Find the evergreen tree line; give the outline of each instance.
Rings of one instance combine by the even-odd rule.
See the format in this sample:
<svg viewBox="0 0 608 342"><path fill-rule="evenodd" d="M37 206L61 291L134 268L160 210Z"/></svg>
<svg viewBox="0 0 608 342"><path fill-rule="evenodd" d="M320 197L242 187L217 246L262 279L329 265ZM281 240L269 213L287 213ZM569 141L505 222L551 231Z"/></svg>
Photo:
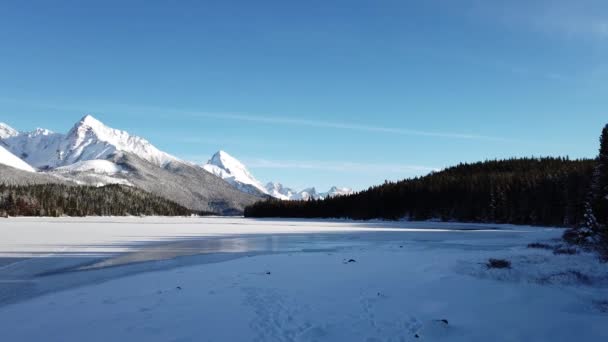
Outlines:
<svg viewBox="0 0 608 342"><path fill-rule="evenodd" d="M86 186L76 186L57 184L49 184L18 186L0 184L0 216L95 216L155 215L168 216L175 216L192 215L192 211L176 203L135 188L119 185L109 185L100 187Z"/></svg>
<svg viewBox="0 0 608 342"><path fill-rule="evenodd" d="M600 145L599 154L596 160L591 181L584 205L584 220L581 224L567 231L564 235L564 239L571 243L580 245L584 247L593 249L598 251L604 260L608 261L608 124L603 128L600 140Z"/></svg>
<svg viewBox="0 0 608 342"><path fill-rule="evenodd" d="M482 222L561 226L573 227L583 221L585 216L585 201L588 195L595 165L595 160L571 160L567 158L516 158L505 160L495 160L468 164L464 163L426 176L394 182L389 182L349 196L336 197L323 200L297 201L283 201L271 199L254 204L245 210L245 217L334 218L371 219L388 219L393 220L405 218L416 220L440 219L445 221Z"/></svg>

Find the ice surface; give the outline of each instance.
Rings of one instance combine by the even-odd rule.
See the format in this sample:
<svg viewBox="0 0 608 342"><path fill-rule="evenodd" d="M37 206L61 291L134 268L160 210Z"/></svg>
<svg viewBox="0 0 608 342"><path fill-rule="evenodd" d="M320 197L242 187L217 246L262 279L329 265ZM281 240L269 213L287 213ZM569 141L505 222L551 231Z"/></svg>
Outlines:
<svg viewBox="0 0 608 342"><path fill-rule="evenodd" d="M172 250L175 244L188 244L220 238L260 239L271 253L212 263L197 264L142 273L122 274L118 278L49 294L0 308L0 326L3 341L100 341L121 340L144 341L588 341L605 341L608 337L606 302L608 295L605 264L600 264L593 255L583 253L573 256L553 255L551 251L525 248L533 240L555 245L562 230L546 228L433 223L284 220L254 220L234 218L139 218L31 219L21 218L0 221L0 251L6 260L0 271L0 283L36 288L54 277L94 276L100 272L120 273L129 266L20 279L16 270L35 259L16 259L15 255L32 256L47 260L62 254L113 252L117 258L152 250ZM488 270L484 262L493 257L512 260L512 269ZM228 247L226 254L249 250L248 243ZM282 244L293 244L285 237L294 237L298 248L281 248ZM579 270L581 275L567 278L568 270ZM192 254L179 260L191 260L197 257ZM3 275L14 274L13 280Z"/></svg>

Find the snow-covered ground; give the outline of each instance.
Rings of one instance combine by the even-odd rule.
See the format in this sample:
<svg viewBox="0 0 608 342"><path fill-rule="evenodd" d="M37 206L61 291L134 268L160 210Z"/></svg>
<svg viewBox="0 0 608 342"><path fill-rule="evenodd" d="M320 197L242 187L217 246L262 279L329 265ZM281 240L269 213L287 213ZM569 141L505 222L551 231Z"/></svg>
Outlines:
<svg viewBox="0 0 608 342"><path fill-rule="evenodd" d="M434 223L321 221L301 220L252 220L237 218L136 218L36 219L22 218L0 220L0 329L2 340L14 341L441 341L603 341L608 340L608 267L589 254L555 255L551 250L526 248L529 242L556 244L562 230L545 228ZM486 269L488 258L503 258L512 261L512 269Z"/></svg>

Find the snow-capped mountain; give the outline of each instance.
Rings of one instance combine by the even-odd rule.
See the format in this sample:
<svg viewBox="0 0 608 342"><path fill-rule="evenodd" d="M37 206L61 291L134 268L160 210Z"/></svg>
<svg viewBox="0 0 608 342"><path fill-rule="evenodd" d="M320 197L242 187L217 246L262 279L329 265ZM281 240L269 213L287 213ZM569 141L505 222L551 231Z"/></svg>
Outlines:
<svg viewBox="0 0 608 342"><path fill-rule="evenodd" d="M315 187L305 189L296 193L291 199L294 200L300 200L319 199L332 198L332 197L348 195L354 193L352 189L348 188L343 188L332 186L329 191L318 193Z"/></svg>
<svg viewBox="0 0 608 342"><path fill-rule="evenodd" d="M60 156L61 164L68 165L79 161L86 160L106 159L118 151L132 153L145 160L162 167L171 162L179 159L159 150L146 140L123 131L107 127L102 123L90 115L86 115L72 128L60 146Z"/></svg>
<svg viewBox="0 0 608 342"><path fill-rule="evenodd" d="M307 188L300 191L295 194L290 200L304 200L315 199L319 199L320 197L315 188L316 187L310 187L312 188Z"/></svg>
<svg viewBox="0 0 608 342"><path fill-rule="evenodd" d="M108 127L90 115L86 115L66 134L55 133L45 129L37 129L33 132L19 133L4 124L2 131L6 136L3 140L10 151L32 165L41 169L54 168L73 164L81 161L106 159L115 153L120 151L134 154L145 160L162 167L171 162L179 159L159 150L146 140L123 131Z"/></svg>
<svg viewBox="0 0 608 342"><path fill-rule="evenodd" d="M269 182L266 186L268 193L273 197L284 200L307 200L312 199L321 199L352 194L353 190L349 188L332 187L329 191L320 193L317 192L316 188L312 187L300 191L296 191L291 188L285 187L280 183Z"/></svg>
<svg viewBox="0 0 608 342"><path fill-rule="evenodd" d="M39 128L31 132L18 132L3 139L4 143L11 152L31 165L40 169L47 169L51 167L51 161L56 161L60 143L63 138L62 134L55 133L45 129Z"/></svg>
<svg viewBox="0 0 608 342"><path fill-rule="evenodd" d="M254 178L252 174L248 170L241 162L224 151L220 150L214 154L208 162L202 166L207 171L223 179L238 189L244 192L254 194L268 194L268 192L261 182Z"/></svg>
<svg viewBox="0 0 608 342"><path fill-rule="evenodd" d="M19 134L19 132L11 127L4 123L0 122L0 139L6 139L15 136Z"/></svg>
<svg viewBox="0 0 608 342"><path fill-rule="evenodd" d="M322 198L329 198L339 196L343 196L353 194L354 192L351 188L343 187L339 187L333 186L328 192L322 193L320 194Z"/></svg>
<svg viewBox="0 0 608 342"><path fill-rule="evenodd" d="M172 200L192 209L225 213L241 213L244 207L267 196L285 200L297 200L318 199L351 193L351 189L334 187L325 193L318 193L315 188L309 188L298 192L279 183L269 183L265 186L253 176L241 162L224 151L216 152L208 162L200 167L159 150L146 140L121 130L111 128L87 114L65 134L39 128L30 132L20 132L0 122L0 163L25 171L36 172L48 182L56 181L86 185L122 184L137 187ZM33 176L16 176L12 178L25 181Z"/></svg>
<svg viewBox="0 0 608 342"><path fill-rule="evenodd" d="M17 169L29 172L36 172L36 170L25 162L4 148L4 147L0 146L0 164L6 165Z"/></svg>
<svg viewBox="0 0 608 342"><path fill-rule="evenodd" d="M207 171L223 179L239 190L248 193L269 195L275 198L283 200L298 200L319 199L343 195L347 195L353 193L352 189L333 187L327 192L322 193L318 193L314 187L309 188L299 191L284 186L280 183L270 182L263 186L262 183L255 178L242 162L225 152L220 150L214 154L208 162L202 166Z"/></svg>
<svg viewBox="0 0 608 342"><path fill-rule="evenodd" d="M0 125L0 145L3 149L0 159L0 164L7 164L14 167L1 166L0 183L20 184L53 183L102 186L109 184L120 184L135 187L171 200L190 209L228 215L241 214L245 207L263 198L260 192L253 194L240 191L220 178L191 163L179 159L159 150L146 140L123 131L108 127L90 115L86 115L73 126L66 134L56 133L43 129L37 129L31 132L19 132L5 124ZM35 168L28 168L27 163L40 170L34 174L22 170L35 172Z"/></svg>
<svg viewBox="0 0 608 342"><path fill-rule="evenodd" d="M298 192L290 188L284 186L280 183L270 182L266 184L265 188L268 194L273 197L284 200L289 200L293 198Z"/></svg>

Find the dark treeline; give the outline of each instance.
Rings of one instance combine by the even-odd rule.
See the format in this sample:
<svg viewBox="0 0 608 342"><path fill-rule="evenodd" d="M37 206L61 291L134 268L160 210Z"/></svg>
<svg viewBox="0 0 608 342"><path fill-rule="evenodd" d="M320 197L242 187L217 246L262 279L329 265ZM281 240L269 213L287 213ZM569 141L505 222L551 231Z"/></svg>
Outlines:
<svg viewBox="0 0 608 342"><path fill-rule="evenodd" d="M115 216L136 215L157 215L168 216L189 215L193 212L173 202L138 189L120 185L110 185L101 187L85 186L75 186L56 184L18 186L4 185L0 184L0 216L102 216L111 215Z"/></svg>
<svg viewBox="0 0 608 342"><path fill-rule="evenodd" d="M426 176L375 186L354 195L330 198L325 200L295 201L266 200L255 204L245 209L245 217L289 217L312 218L395 219L408 218L414 220L438 219L471 222L486 222L562 226L573 226L583 221L585 199L588 193L594 166L594 160L570 160L566 158L524 158L520 159L498 160L458 165Z"/></svg>
<svg viewBox="0 0 608 342"><path fill-rule="evenodd" d="M584 220L580 224L565 232L564 239L569 242L580 246L584 248L589 248L598 251L604 261L608 261L608 124L603 128L600 140L600 145L599 154L594 164L595 165L586 199L584 205Z"/></svg>

